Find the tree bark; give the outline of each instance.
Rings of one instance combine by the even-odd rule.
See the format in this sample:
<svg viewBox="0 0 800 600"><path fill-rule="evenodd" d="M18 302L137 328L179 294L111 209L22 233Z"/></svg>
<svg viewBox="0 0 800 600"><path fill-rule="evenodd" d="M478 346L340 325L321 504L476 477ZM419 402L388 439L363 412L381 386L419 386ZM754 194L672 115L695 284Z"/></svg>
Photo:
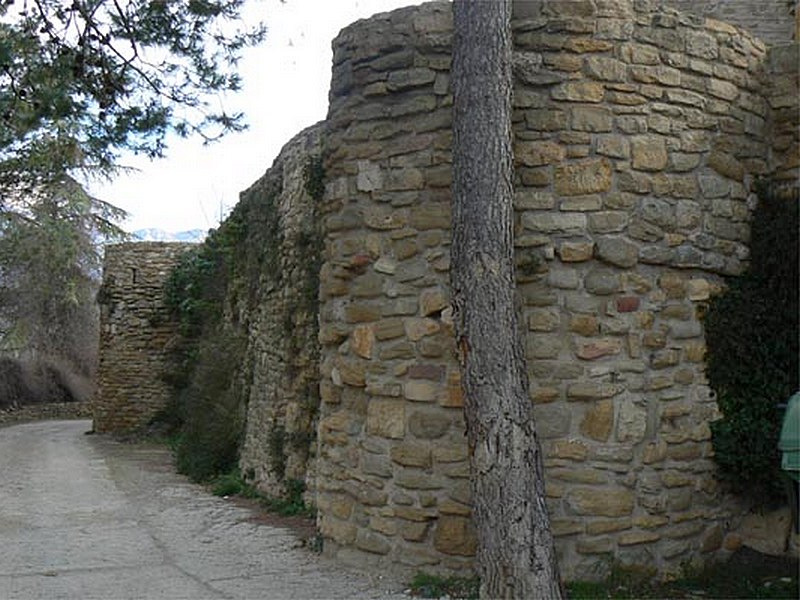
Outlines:
<svg viewBox="0 0 800 600"><path fill-rule="evenodd" d="M478 535L477 560L483 598L559 598L563 597L545 500L541 452L537 442L515 299L513 236L511 116L511 69L510 0L455 0L452 80L454 99L453 126L453 186L451 283L471 460L473 517Z"/></svg>

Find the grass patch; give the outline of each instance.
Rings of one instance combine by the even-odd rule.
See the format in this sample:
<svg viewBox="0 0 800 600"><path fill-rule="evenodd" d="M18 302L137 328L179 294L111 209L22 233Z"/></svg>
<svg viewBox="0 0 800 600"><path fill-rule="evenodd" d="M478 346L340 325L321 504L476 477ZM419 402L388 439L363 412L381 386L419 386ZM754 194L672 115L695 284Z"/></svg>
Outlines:
<svg viewBox="0 0 800 600"><path fill-rule="evenodd" d="M798 585L798 562L784 557L769 557L743 547L725 563L717 563L700 570L687 568L682 578L669 582L659 582L648 576L645 570L615 566L605 582L571 582L566 585L569 600L690 599L710 598L719 599L745 599L762 600L795 599L800 597Z"/></svg>
<svg viewBox="0 0 800 600"><path fill-rule="evenodd" d="M421 572L415 575L410 585L412 595L424 598L440 598L445 597L463 599L477 599L479 595L479 579L475 577L443 577Z"/></svg>
<svg viewBox="0 0 800 600"><path fill-rule="evenodd" d="M795 600L800 597L800 589L798 583L798 560L789 558L767 556L743 547L723 563L716 563L702 569L686 568L682 577L674 581L660 583L655 577L654 569L613 565L609 577L601 582L574 581L566 583L566 595L569 600L631 600L635 599L662 600L738 599L769 600ZM424 598L474 599L479 597L479 578L443 577L421 572L414 577L409 587L412 595Z"/></svg>
<svg viewBox="0 0 800 600"><path fill-rule="evenodd" d="M265 494L252 485L245 481L238 469L233 469L228 473L218 476L211 481L211 490L214 495L224 497L233 496L256 500L261 507L270 512L285 516L297 516L311 518L315 517L315 510L303 502L303 494L305 490L305 484L299 480L287 480L286 485L287 490L284 496L276 497Z"/></svg>

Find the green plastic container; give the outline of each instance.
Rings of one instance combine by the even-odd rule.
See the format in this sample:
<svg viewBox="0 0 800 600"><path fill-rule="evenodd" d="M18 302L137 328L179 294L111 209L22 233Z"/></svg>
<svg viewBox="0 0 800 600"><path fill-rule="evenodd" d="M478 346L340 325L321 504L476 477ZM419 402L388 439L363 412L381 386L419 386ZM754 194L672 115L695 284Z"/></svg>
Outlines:
<svg viewBox="0 0 800 600"><path fill-rule="evenodd" d="M781 467L790 477L796 481L800 481L800 391L791 396L787 403L787 407L784 416L778 446L782 453L782 460Z"/></svg>

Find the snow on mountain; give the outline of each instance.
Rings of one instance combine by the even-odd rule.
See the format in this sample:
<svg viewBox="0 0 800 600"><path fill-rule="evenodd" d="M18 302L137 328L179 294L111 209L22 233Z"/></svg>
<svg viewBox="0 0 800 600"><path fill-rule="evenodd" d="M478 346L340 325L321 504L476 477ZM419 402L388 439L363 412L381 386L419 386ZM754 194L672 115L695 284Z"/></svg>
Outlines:
<svg viewBox="0 0 800 600"><path fill-rule="evenodd" d="M156 241L200 243L206 238L206 231L199 229L195 229L178 232L167 232L163 230L155 228L135 230L131 234L134 240L139 241Z"/></svg>

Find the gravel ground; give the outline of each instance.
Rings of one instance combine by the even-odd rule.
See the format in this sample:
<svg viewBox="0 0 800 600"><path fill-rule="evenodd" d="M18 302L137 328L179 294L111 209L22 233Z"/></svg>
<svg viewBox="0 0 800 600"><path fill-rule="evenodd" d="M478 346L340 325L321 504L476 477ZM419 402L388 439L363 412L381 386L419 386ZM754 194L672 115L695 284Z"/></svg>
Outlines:
<svg viewBox="0 0 800 600"><path fill-rule="evenodd" d="M84 435L91 427L90 421L45 421L0 427L0 594L1 598L84 599L292 599L407 599L401 583L346 569L306 550L296 532L259 517L250 507L214 496L174 472L169 453L164 447L146 443L123 443L104 436Z"/></svg>

